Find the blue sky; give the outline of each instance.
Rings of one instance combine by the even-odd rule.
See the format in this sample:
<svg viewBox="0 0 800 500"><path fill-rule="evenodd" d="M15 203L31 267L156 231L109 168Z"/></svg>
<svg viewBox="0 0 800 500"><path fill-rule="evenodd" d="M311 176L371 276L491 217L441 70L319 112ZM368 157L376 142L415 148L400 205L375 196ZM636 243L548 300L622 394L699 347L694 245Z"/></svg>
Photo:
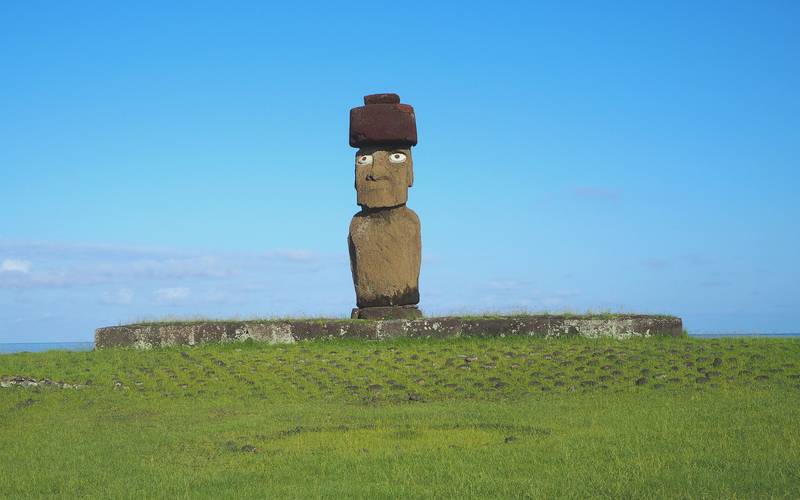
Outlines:
<svg viewBox="0 0 800 500"><path fill-rule="evenodd" d="M690 332L797 332L800 306L800 202L797 195L800 148L800 5L796 2L642 2L445 3L225 2L129 3L7 2L0 12L0 342L91 340L94 327L167 316L348 315L355 302L345 241L350 218L357 210L353 185L353 151L347 143L348 113L368 93L395 92L416 109L420 144L414 149L415 179L408 203L422 221L421 307L427 314L513 310L662 312L681 315Z"/></svg>

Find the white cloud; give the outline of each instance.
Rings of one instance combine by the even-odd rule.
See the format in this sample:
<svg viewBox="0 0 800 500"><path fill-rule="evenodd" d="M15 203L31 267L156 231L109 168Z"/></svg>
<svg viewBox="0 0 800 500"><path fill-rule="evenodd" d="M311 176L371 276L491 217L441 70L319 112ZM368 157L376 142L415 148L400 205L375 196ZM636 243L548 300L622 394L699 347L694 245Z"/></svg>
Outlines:
<svg viewBox="0 0 800 500"><path fill-rule="evenodd" d="M26 274L30 272L31 264L29 261L14 259L4 259L0 265L0 272L13 272Z"/></svg>
<svg viewBox="0 0 800 500"><path fill-rule="evenodd" d="M283 260L298 262L306 262L313 261L318 259L318 254L312 251L299 249L295 249L293 250L281 250L268 252L264 255L269 258Z"/></svg>
<svg viewBox="0 0 800 500"><path fill-rule="evenodd" d="M135 261L129 264L128 269L119 269L118 272L128 272L136 276L159 279L166 278L208 277L215 278L228 276L235 273L232 267L223 263L219 258L211 256L200 256L187 258L174 258L159 260L154 259Z"/></svg>
<svg viewBox="0 0 800 500"><path fill-rule="evenodd" d="M544 309L568 308L574 305L577 297L581 295L580 290L564 289L552 291L535 288L530 282L524 280L504 279L495 279L484 284L479 290L483 295L477 300L487 311L518 311L523 310L534 311ZM466 303L473 301L465 296L462 300Z"/></svg>
<svg viewBox="0 0 800 500"><path fill-rule="evenodd" d="M652 269L662 269L671 267L674 265L689 265L698 267L707 266L712 263L711 260L701 255L691 253L673 257L653 257L643 260L642 263L645 267Z"/></svg>
<svg viewBox="0 0 800 500"><path fill-rule="evenodd" d="M162 280L178 281L187 280L216 280L238 276L275 276L301 272L317 272L326 267L348 267L346 254L341 260L339 255L324 257L316 252L303 249L278 250L261 253L249 252L228 252L212 253L104 245L34 242L11 242L0 239L0 254L35 256L37 265L34 270L29 261L17 258L0 261L0 289L53 288L115 284L121 287L128 286L135 281L140 282Z"/></svg>
<svg viewBox="0 0 800 500"><path fill-rule="evenodd" d="M528 282L510 279L500 279L498 280L494 280L487 283L488 288L493 290L500 291L515 291L520 290L531 285Z"/></svg>
<svg viewBox="0 0 800 500"><path fill-rule="evenodd" d="M657 258L649 258L642 261L642 265L651 269L661 269L669 267L672 263L670 260L662 258Z"/></svg>
<svg viewBox="0 0 800 500"><path fill-rule="evenodd" d="M127 305L133 302L134 295L133 291L127 288L121 288L115 291L108 291L103 294L103 302L108 304L123 305Z"/></svg>
<svg viewBox="0 0 800 500"><path fill-rule="evenodd" d="M176 303L184 301L190 296L191 290L187 287L172 287L170 288L161 288L154 291L157 302L170 304L171 303Z"/></svg>

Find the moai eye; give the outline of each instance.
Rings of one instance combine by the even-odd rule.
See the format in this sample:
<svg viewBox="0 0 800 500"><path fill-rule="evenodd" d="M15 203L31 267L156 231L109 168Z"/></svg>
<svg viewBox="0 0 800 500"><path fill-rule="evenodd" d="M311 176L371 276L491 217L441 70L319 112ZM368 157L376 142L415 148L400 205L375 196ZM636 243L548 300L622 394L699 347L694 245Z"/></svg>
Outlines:
<svg viewBox="0 0 800 500"><path fill-rule="evenodd" d="M361 155L357 157L357 164L360 165L370 165L373 163L373 159L372 155Z"/></svg>
<svg viewBox="0 0 800 500"><path fill-rule="evenodd" d="M407 157L404 153L396 152L390 154L389 159L391 163L401 163L405 161Z"/></svg>

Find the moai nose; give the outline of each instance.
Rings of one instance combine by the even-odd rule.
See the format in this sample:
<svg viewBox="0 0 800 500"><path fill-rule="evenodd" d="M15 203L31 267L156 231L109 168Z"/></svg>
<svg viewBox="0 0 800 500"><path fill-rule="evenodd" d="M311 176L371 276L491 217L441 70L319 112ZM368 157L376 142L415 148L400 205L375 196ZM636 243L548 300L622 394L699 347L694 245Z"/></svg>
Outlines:
<svg viewBox="0 0 800 500"><path fill-rule="evenodd" d="M377 152L373 154L373 162L369 169L368 174L371 180L380 180L389 178L389 166L388 155L381 152Z"/></svg>

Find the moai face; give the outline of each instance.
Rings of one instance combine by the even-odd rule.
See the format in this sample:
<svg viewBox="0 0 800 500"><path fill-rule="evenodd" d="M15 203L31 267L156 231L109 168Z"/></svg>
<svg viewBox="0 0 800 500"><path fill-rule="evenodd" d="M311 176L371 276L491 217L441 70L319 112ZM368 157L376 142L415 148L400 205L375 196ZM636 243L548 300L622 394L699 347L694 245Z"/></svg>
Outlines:
<svg viewBox="0 0 800 500"><path fill-rule="evenodd" d="M403 205L407 202L408 194L408 188L413 185L413 165L411 148L394 148L383 146L362 146L355 155L355 188L357 192L357 204L366 208L378 208L393 207Z"/></svg>

